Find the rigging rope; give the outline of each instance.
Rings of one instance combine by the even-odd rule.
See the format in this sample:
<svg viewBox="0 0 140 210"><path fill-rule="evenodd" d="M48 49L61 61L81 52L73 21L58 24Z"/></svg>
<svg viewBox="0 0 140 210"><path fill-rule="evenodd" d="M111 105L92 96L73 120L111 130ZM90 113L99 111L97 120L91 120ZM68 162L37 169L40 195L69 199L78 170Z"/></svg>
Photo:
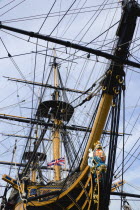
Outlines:
<svg viewBox="0 0 140 210"><path fill-rule="evenodd" d="M1 7L0 8L1 9L2 9L7 6L11 4L11 3L15 1L16 0L12 0L12 1L8 3Z"/></svg>
<svg viewBox="0 0 140 210"><path fill-rule="evenodd" d="M22 1L16 5L5 12L0 15L0 17L7 13L21 4L27 0L24 0Z"/></svg>
<svg viewBox="0 0 140 210"><path fill-rule="evenodd" d="M78 0L74 0L70 7L68 9L60 20L51 32L50 35L51 37L52 34L61 22L69 11L76 2Z"/></svg>
<svg viewBox="0 0 140 210"><path fill-rule="evenodd" d="M102 200L101 201L101 209L103 209L107 210L109 205L110 195L112 182L113 176L114 167L115 163L116 152L117 146L118 133L119 125L120 112L121 98L121 87L119 87L119 93L114 100L115 104L116 105L112 107L112 116L111 127L111 131L112 131L110 136L109 151L107 167L107 170L105 180L105 185L103 191L104 196Z"/></svg>

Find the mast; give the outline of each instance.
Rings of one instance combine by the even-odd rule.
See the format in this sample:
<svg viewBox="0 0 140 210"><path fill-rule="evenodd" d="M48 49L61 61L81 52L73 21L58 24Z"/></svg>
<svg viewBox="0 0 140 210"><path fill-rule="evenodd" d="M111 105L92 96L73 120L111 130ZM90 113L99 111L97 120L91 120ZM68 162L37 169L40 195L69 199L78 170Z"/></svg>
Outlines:
<svg viewBox="0 0 140 210"><path fill-rule="evenodd" d="M61 178L61 173L60 171L61 167L59 163L59 159L61 158L60 143L60 128L64 128L65 127L64 122L69 122L70 118L71 118L74 111L74 110L73 106L66 102L60 100L59 89L58 89L60 84L61 87L60 77L61 77L59 72L58 71L58 65L56 61L56 53L54 49L54 59L52 64L54 79L54 85L55 89L53 94L52 95L52 100L49 100L41 102L38 107L36 115L37 117L38 115L38 119L42 118L48 118L48 122L49 121L53 122L51 124L53 128L52 139L53 156L54 164L54 179L55 181L59 181Z"/></svg>
<svg viewBox="0 0 140 210"><path fill-rule="evenodd" d="M35 183L36 181L37 172L34 166L31 170L31 181ZM35 136L35 140L39 139L38 138L38 125L36 125ZM33 165L36 166L37 166L37 162ZM31 142L31 139L30 140Z"/></svg>
<svg viewBox="0 0 140 210"><path fill-rule="evenodd" d="M61 123L59 120L55 119L54 121L55 127L53 133L53 139L52 137L53 145L53 158L54 160L58 160L60 157L60 137L59 126ZM54 180L57 181L61 179L60 168L60 166L56 165L54 165Z"/></svg>
<svg viewBox="0 0 140 210"><path fill-rule="evenodd" d="M59 126L61 123L61 121L57 119L54 118L54 123L55 127L53 131L53 136L52 140L53 144L53 158L54 160L58 160L59 159L61 155L60 154L60 135ZM57 88L59 86L58 71L58 64L56 62L56 52L54 48L54 60L53 64L54 72L54 86ZM56 165L54 165L54 180L57 181L61 179L60 168L60 166ZM55 101L58 101L59 99L59 91L57 90L54 91L54 96L53 96Z"/></svg>

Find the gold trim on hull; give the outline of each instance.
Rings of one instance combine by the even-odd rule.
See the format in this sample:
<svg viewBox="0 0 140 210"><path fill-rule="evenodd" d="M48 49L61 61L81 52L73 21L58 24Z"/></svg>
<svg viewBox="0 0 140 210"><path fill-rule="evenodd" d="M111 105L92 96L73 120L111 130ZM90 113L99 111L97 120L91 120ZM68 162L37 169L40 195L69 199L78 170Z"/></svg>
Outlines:
<svg viewBox="0 0 140 210"><path fill-rule="evenodd" d="M28 202L27 204L28 208L29 206L32 207L34 206L39 207L46 207L46 209L52 209L53 205L55 206L59 206L59 209L73 209L71 208L80 209L90 209L90 208L92 201L93 187L92 178L92 174L90 173L89 166L87 166L84 171L83 171L72 185L66 190L59 195L59 198L58 196L50 199L51 200L45 201L36 201ZM64 207L62 202L61 204L61 199L64 199L69 200L69 205L65 207ZM21 202L15 206L14 210L22 210L25 208L21 208ZM78 194L77 192L75 197L71 197L71 193L74 189L75 193L80 187L80 191L78 191ZM78 203L83 196L85 198L82 205L78 204Z"/></svg>

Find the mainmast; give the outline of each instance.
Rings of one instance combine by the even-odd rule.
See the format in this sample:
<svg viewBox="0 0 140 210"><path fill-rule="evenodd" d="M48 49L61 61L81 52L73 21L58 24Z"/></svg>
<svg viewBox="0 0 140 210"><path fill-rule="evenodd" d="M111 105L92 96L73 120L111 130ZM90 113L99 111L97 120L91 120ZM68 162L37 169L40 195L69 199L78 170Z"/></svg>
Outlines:
<svg viewBox="0 0 140 210"><path fill-rule="evenodd" d="M61 153L60 146L61 148L60 141L60 129L64 127L64 122L68 122L72 116L74 109L70 104L60 100L60 91L58 88L61 86L60 81L60 75L58 71L58 64L56 61L56 53L54 49L54 57L52 65L53 72L54 78L54 85L55 89L52 95L52 100L45 101L40 103L36 114L38 117L38 119L43 118L48 118L48 121L51 121L53 126L52 137L52 148L53 152L54 170L54 179L55 181L59 181L61 178L61 170L60 172L61 167L59 163L59 159L61 158Z"/></svg>
<svg viewBox="0 0 140 210"><path fill-rule="evenodd" d="M60 128L59 128L61 124L61 120L59 120L54 117L54 125L55 125L54 127L52 140L53 144L53 158L54 160L58 160L61 157L60 152ZM56 62L56 52L54 49L54 60L52 65L54 70L54 85L56 88L59 87L58 69L58 64ZM61 179L60 166L56 164L55 166L54 164L54 180L57 181ZM58 101L59 99L59 91L57 90L55 90L53 96L55 101Z"/></svg>

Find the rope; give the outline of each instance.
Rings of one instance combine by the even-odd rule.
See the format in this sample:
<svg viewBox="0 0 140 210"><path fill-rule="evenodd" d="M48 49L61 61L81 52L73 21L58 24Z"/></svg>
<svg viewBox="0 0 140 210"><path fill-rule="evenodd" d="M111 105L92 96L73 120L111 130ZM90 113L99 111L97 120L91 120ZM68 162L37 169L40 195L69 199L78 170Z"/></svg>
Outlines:
<svg viewBox="0 0 140 210"><path fill-rule="evenodd" d="M109 152L108 158L107 171L105 181L104 196L101 202L101 207L107 210L108 208L110 197L111 186L112 184L113 174L115 162L116 152L117 146L117 142L118 134L117 136L119 125L120 112L121 94L121 86L120 88L120 92L116 98L115 101L116 106L114 107L112 107L112 115L111 130L112 132L110 137Z"/></svg>
<svg viewBox="0 0 140 210"><path fill-rule="evenodd" d="M98 191L98 201L97 210L99 210L99 209L100 205L99 207L100 203L100 186L99 173L97 171L97 177Z"/></svg>

